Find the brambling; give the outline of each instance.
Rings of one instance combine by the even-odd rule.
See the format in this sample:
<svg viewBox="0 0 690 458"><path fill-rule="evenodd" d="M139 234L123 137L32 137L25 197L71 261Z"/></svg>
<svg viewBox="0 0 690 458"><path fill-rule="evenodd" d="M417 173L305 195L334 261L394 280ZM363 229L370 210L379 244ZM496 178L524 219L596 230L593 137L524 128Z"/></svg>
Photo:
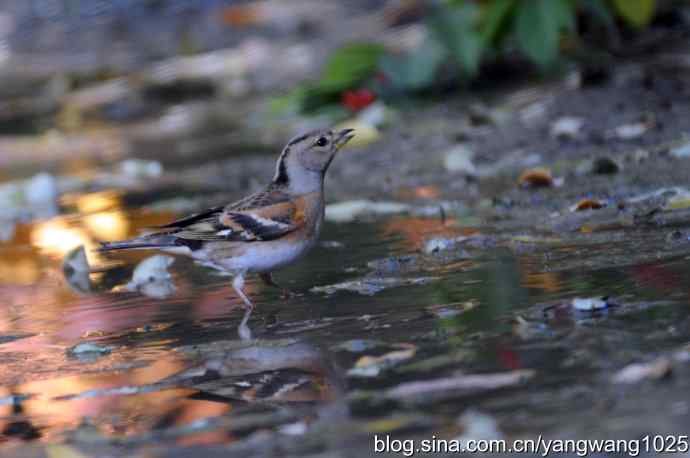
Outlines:
<svg viewBox="0 0 690 458"><path fill-rule="evenodd" d="M159 227L160 231L124 241L102 243L100 251L131 249L157 249L189 255L200 263L232 274L234 289L250 310L254 306L243 290L245 277L249 273L258 273L263 281L275 287L271 273L296 261L315 245L320 233L324 217L324 176L336 154L353 136L353 128L338 131L320 130L293 138L285 147L278 158L274 178L264 189L229 205L215 207Z"/></svg>

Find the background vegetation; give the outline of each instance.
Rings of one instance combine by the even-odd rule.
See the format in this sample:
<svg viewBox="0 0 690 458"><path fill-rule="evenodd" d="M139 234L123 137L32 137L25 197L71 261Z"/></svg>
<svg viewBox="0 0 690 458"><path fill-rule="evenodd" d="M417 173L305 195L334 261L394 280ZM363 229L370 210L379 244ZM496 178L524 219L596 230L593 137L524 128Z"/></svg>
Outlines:
<svg viewBox="0 0 690 458"><path fill-rule="evenodd" d="M603 51L613 43L618 43L622 34L630 35L648 26L653 19L659 6L655 0L447 0L428 5L425 13L426 36L418 47L402 53L388 52L382 45L370 43L354 43L343 46L332 54L318 80L298 88L286 97L276 101L276 108L308 112L339 102L350 110L357 111L378 97L385 97L422 92L441 85L467 84L479 77L483 65L513 59L523 59L528 71L533 69L542 74L557 70L567 61Z"/></svg>

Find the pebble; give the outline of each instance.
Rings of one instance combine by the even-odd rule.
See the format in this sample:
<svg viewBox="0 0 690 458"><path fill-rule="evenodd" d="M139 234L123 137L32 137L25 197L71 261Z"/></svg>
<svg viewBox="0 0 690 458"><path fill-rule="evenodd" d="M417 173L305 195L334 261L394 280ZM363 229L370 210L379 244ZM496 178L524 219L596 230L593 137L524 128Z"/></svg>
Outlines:
<svg viewBox="0 0 690 458"><path fill-rule="evenodd" d="M471 175L476 175L477 171L476 167L472 161L474 154L472 150L467 145L458 145L446 152L444 159L444 166L447 171L452 172L462 172Z"/></svg>

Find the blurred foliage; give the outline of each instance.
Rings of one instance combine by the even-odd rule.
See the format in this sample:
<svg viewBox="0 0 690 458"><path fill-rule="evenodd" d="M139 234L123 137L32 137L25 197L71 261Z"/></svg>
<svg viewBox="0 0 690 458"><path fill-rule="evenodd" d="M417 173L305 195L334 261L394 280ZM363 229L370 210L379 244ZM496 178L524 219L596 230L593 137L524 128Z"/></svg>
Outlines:
<svg viewBox="0 0 690 458"><path fill-rule="evenodd" d="M562 58L563 42L576 47L582 38L578 36L578 19L592 21L608 29L621 25L637 31L650 23L656 10L656 0L447 0L434 3L424 17L427 33L420 46L405 53L387 53L381 46L362 43L347 45L335 51L326 64L320 80L299 88L287 96L276 101L274 108L281 111L288 109L301 112L312 111L341 100L350 100L352 96L344 97L344 91L365 88L381 95L419 91L430 88L441 78L468 81L479 76L482 62L489 58L499 58L517 52L543 72L554 70ZM352 108L346 103L342 104L347 108Z"/></svg>
<svg viewBox="0 0 690 458"><path fill-rule="evenodd" d="M351 43L340 48L330 56L325 64L320 77L315 83L299 87L284 97L274 100L272 109L277 112L292 111L313 111L329 103L338 101L342 93L349 88L354 87L368 79L378 68L379 62L385 51L384 47L378 44L362 43Z"/></svg>

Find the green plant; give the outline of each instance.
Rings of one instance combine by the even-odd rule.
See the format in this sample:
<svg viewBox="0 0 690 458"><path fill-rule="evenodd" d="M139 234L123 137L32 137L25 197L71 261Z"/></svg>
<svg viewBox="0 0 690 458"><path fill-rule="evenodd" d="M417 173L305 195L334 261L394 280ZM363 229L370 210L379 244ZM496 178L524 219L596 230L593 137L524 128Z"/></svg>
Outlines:
<svg viewBox="0 0 690 458"><path fill-rule="evenodd" d="M616 15L634 28L642 28L652 20L657 0L488 0L482 1L456 0L438 4L427 19L428 37L422 45L404 56L383 56L381 67L394 85L402 89L412 90L430 86L439 68L450 58L464 78L476 77L482 59L491 55L499 55L507 49L516 49L545 72L554 67L559 60L562 39L576 36L576 19L579 12L587 12L595 19L611 27Z"/></svg>
<svg viewBox="0 0 690 458"><path fill-rule="evenodd" d="M643 28L651 21L656 9L656 0L447 0L434 3L425 19L427 34L420 46L404 54L390 54L378 45L361 43L349 45L335 51L326 64L320 80L298 89L285 99L302 111L308 111L338 100L344 90L365 86L384 94L387 86L395 92L415 91L431 87L444 69L443 75L453 75L467 81L477 77L483 60L509 52L518 52L544 73L556 67L562 54L562 43L566 40L576 46L580 39L576 25L578 15L585 14L589 20L596 21L610 29L616 26L616 17L633 29ZM384 76L383 83L372 78L377 72Z"/></svg>

